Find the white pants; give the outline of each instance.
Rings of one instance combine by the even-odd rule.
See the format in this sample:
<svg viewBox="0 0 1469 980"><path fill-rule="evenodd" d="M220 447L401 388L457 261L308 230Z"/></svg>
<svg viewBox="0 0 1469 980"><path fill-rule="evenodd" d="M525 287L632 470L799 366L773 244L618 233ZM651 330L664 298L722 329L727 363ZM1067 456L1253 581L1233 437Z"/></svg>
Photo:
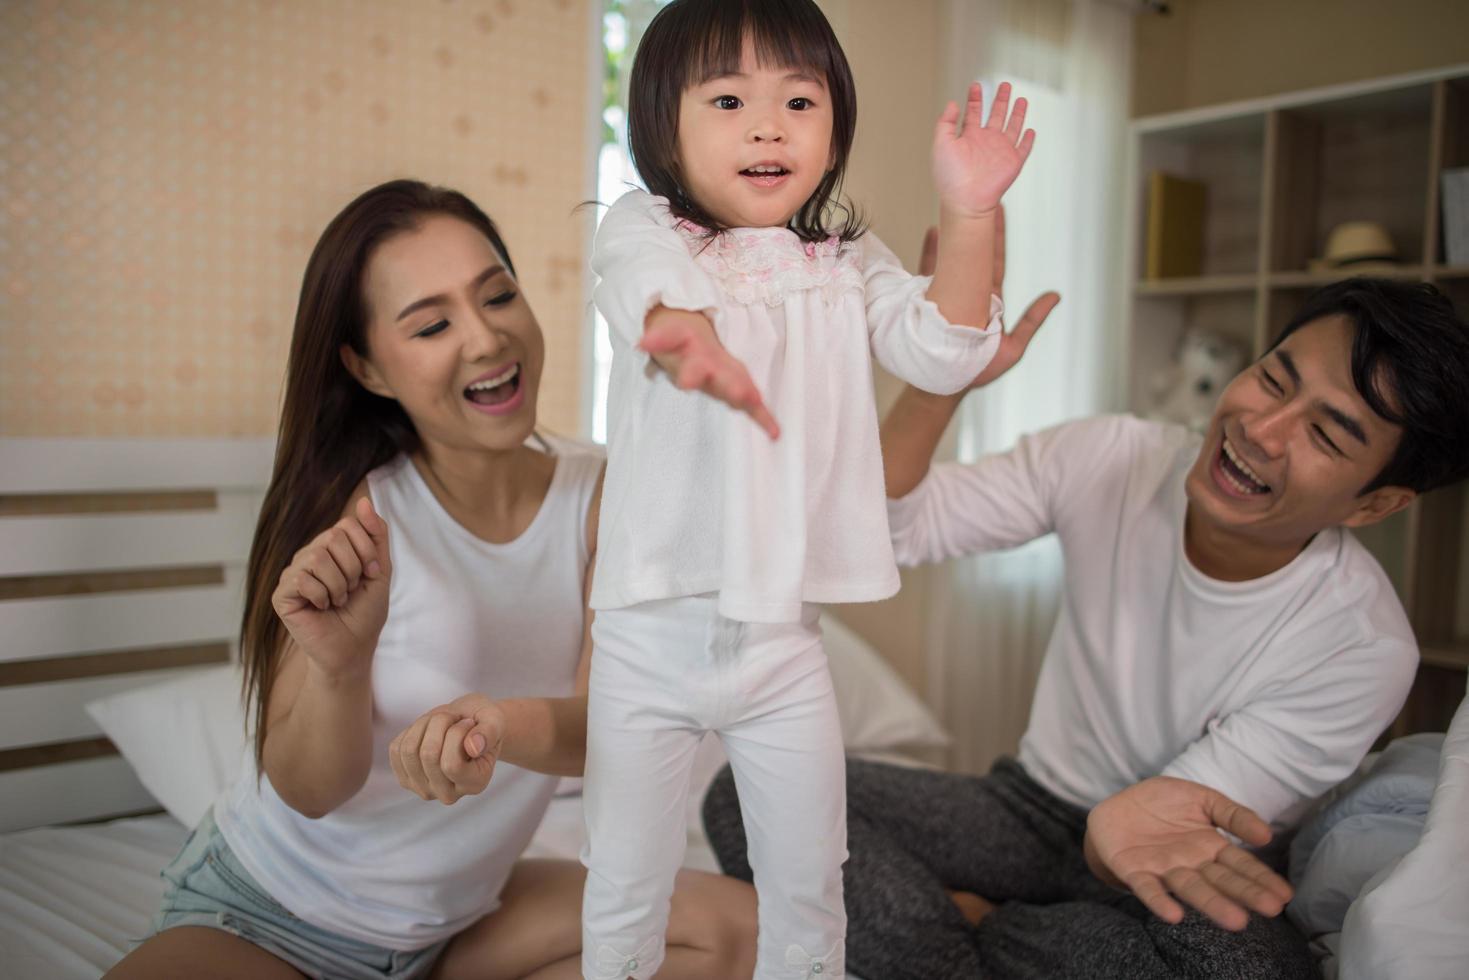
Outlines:
<svg viewBox="0 0 1469 980"><path fill-rule="evenodd" d="M759 903L758 979L843 977L845 927L841 867L846 858L845 761L833 689L820 635L818 606L807 606L799 624L751 624L720 617L715 598L700 595L599 612L594 620L584 794L588 841L582 860L588 869L583 910L583 975L588 980L647 980L661 965L673 882L684 856L690 768L703 733L714 730L721 738L736 779Z"/></svg>

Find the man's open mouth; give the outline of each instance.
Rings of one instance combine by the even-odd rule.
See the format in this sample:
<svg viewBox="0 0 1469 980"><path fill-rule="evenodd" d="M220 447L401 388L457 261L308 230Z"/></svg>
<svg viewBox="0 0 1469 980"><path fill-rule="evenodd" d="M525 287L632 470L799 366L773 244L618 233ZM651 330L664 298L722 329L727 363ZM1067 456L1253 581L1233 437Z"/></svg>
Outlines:
<svg viewBox="0 0 1469 980"><path fill-rule="evenodd" d="M1226 436L1221 441L1221 448L1219 456L1220 471L1228 482L1242 494L1253 495L1265 494L1271 492L1271 487L1256 474L1236 451Z"/></svg>

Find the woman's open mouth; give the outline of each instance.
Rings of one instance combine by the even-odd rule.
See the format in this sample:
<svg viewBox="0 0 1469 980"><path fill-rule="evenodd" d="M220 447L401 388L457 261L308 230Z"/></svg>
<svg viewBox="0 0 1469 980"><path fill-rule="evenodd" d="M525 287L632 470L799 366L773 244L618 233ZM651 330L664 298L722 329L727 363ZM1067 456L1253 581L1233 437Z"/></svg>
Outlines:
<svg viewBox="0 0 1469 980"><path fill-rule="evenodd" d="M524 402L520 365L518 361L492 377L481 379L465 387L463 394L465 399L478 410L488 414L497 415L507 414L516 410Z"/></svg>

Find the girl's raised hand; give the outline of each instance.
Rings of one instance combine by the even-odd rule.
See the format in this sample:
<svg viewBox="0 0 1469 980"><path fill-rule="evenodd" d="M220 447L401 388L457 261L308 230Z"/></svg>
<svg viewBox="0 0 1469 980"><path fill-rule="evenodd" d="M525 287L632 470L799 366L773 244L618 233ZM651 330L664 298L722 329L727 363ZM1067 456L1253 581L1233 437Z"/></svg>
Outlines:
<svg viewBox="0 0 1469 980"><path fill-rule="evenodd" d="M953 101L947 105L936 126L933 150L933 172L942 207L959 217L976 217L992 211L1018 175L1033 146L1035 131L1023 129L1027 105L1025 98L1016 99L1011 112L1011 87L1008 82L999 85L987 123L983 119L981 85L976 82L970 85L963 113L963 129L959 129L960 109Z"/></svg>
<svg viewBox="0 0 1469 980"><path fill-rule="evenodd" d="M707 318L702 314L662 309L660 318L649 323L639 343L640 348L654 357L680 389L700 391L749 415L773 440L779 438L779 426L765 405L759 391L744 365L720 344Z"/></svg>
<svg viewBox="0 0 1469 980"><path fill-rule="evenodd" d="M467 796L480 793L487 787L501 751L505 733L505 716L497 703L479 694L469 694L427 712L391 741L388 752L390 762L401 785L425 800L435 799L447 805Z"/></svg>
<svg viewBox="0 0 1469 980"><path fill-rule="evenodd" d="M316 666L335 676L367 670L388 610L388 595L391 570L388 527L365 496L357 500L353 513L343 517L301 549L282 574L271 603L295 642Z"/></svg>

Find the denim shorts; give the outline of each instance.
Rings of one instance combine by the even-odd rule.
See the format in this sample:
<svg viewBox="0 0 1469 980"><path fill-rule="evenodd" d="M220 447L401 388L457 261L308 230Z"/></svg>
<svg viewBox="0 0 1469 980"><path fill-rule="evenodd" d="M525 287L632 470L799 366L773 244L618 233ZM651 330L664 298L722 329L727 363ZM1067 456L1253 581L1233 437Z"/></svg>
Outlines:
<svg viewBox="0 0 1469 980"><path fill-rule="evenodd" d="M281 959L309 977L354 980L414 980L426 976L446 946L448 939L414 952L387 949L338 935L304 922L275 901L244 869L218 830L211 811L207 812L171 863L161 872L168 886L153 925L153 933L177 926L199 926L220 929L246 940Z"/></svg>

